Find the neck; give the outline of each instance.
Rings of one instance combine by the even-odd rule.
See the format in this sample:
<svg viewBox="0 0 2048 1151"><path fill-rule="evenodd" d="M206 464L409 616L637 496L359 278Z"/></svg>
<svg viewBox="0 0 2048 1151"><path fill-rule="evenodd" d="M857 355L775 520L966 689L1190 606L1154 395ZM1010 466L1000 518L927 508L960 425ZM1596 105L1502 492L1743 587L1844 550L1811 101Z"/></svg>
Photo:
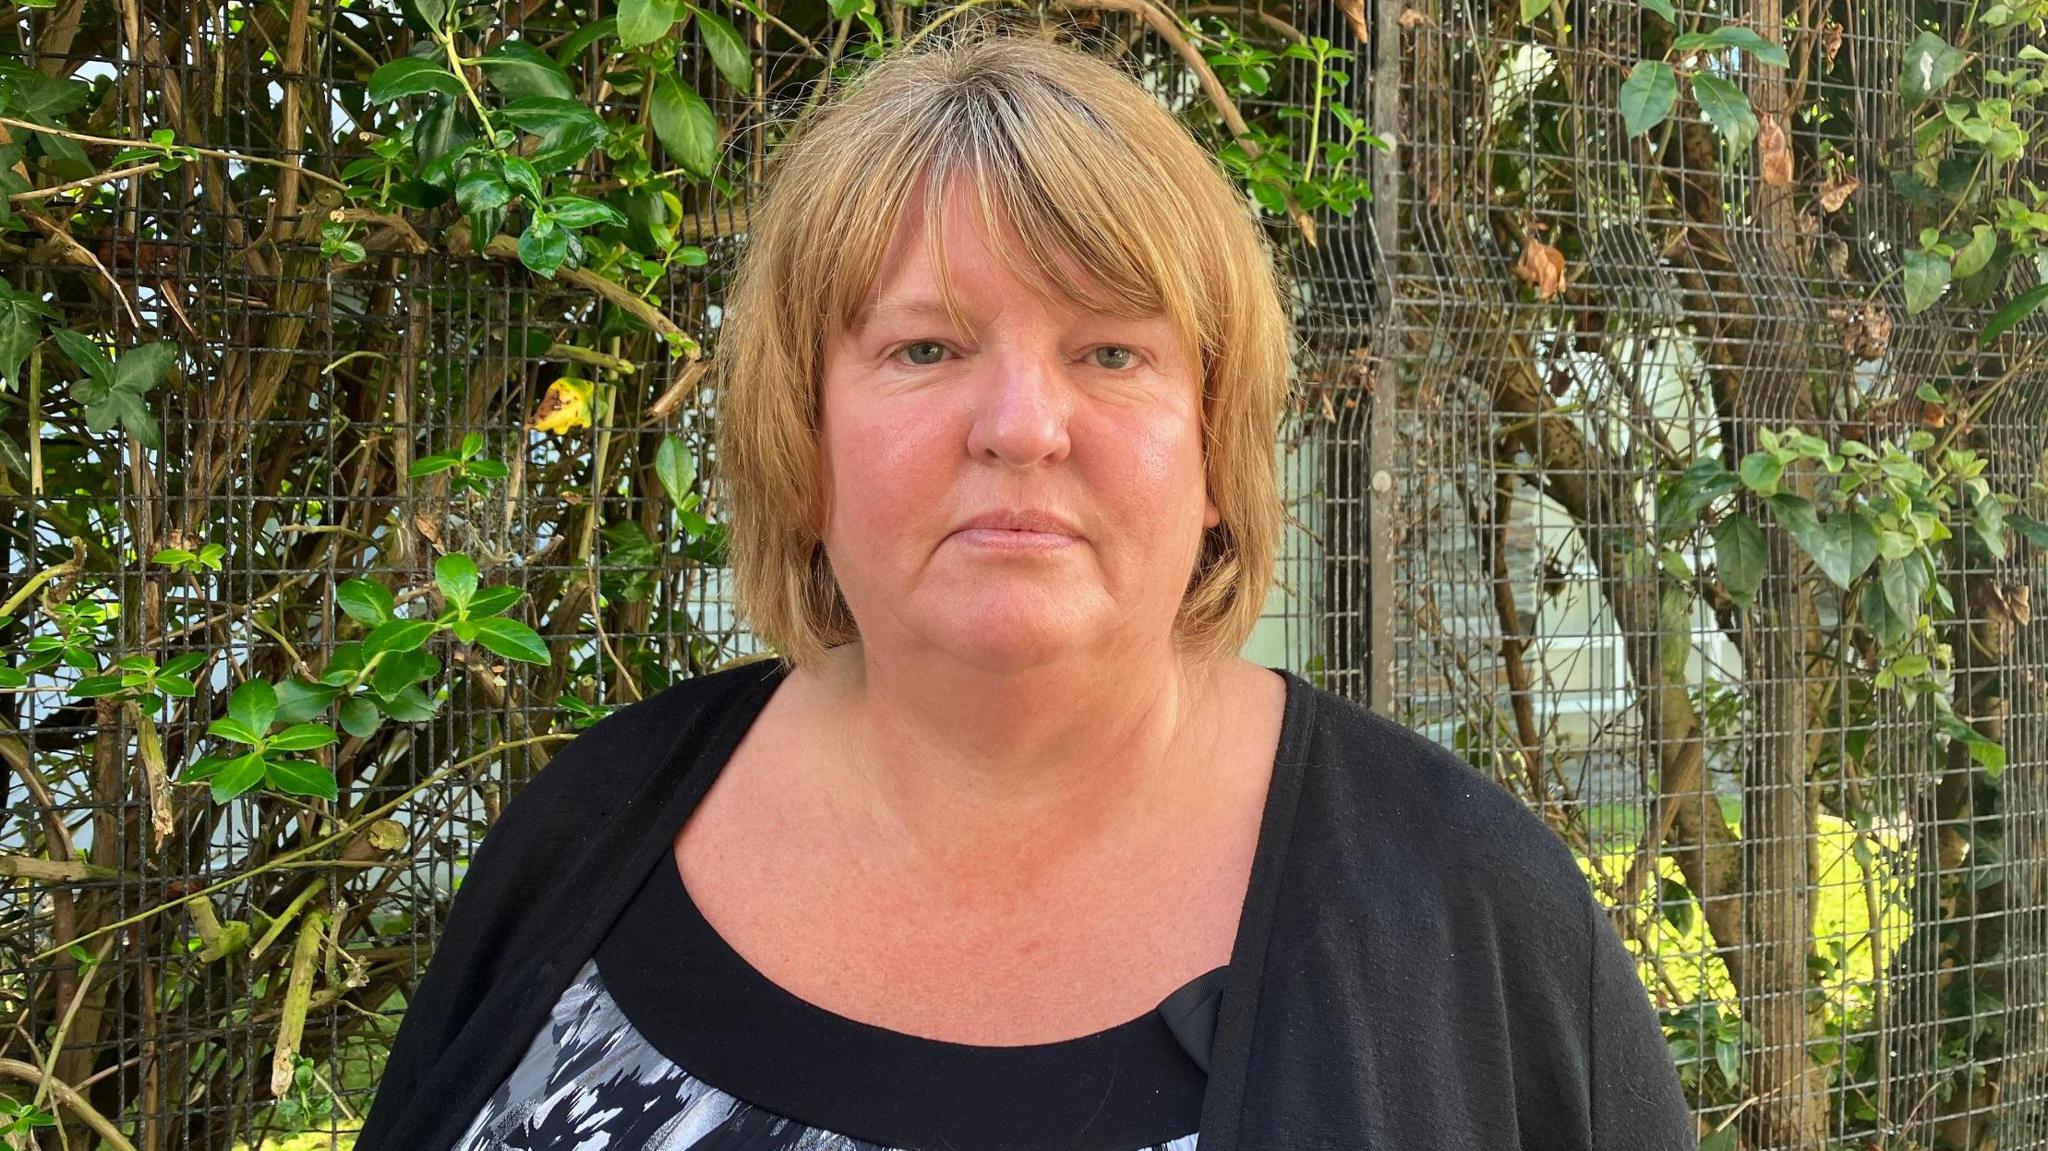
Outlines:
<svg viewBox="0 0 2048 1151"><path fill-rule="evenodd" d="M1204 759L1193 750L1213 741L1212 668L1188 664L1169 646L1131 658L1081 659L1027 669L995 671L892 657L878 661L858 643L834 651L829 722L842 753L827 787L855 825L848 829L910 866L970 882L981 875L996 883L1027 885L1042 870L1118 844L1136 827L1171 827L1170 810L1200 796L1184 775Z"/></svg>

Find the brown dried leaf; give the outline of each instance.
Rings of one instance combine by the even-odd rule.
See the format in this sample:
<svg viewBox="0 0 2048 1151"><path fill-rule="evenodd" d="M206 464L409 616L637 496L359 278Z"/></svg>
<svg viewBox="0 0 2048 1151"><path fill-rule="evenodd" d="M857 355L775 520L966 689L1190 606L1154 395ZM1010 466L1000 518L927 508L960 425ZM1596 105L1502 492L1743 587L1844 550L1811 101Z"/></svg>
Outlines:
<svg viewBox="0 0 2048 1151"><path fill-rule="evenodd" d="M1516 276L1532 285L1539 299L1550 300L1559 295L1566 286L1566 268L1564 256L1557 248L1532 236L1527 240L1513 271Z"/></svg>
<svg viewBox="0 0 2048 1151"><path fill-rule="evenodd" d="M1823 188L1819 198L1821 206L1826 213L1833 213L1839 211L1854 192L1861 187L1861 180L1854 176L1843 176L1829 182Z"/></svg>
<svg viewBox="0 0 2048 1151"><path fill-rule="evenodd" d="M1881 359L1888 349L1893 327L1892 319L1887 312L1871 303L1865 303L1844 328L1843 347L1859 361L1867 362Z"/></svg>
<svg viewBox="0 0 2048 1151"><path fill-rule="evenodd" d="M1420 10L1410 7L1404 7L1398 18L1399 25L1404 29L1410 30L1434 25L1435 21L1432 17Z"/></svg>
<svg viewBox="0 0 2048 1151"><path fill-rule="evenodd" d="M1842 25L1830 18L1824 25L1822 40L1825 62L1828 67L1832 67L1844 41L1844 30Z"/></svg>
<svg viewBox="0 0 2048 1151"><path fill-rule="evenodd" d="M1767 185L1779 187L1789 186L1793 179L1793 162L1786 135L1775 116L1762 117L1758 139L1762 180Z"/></svg>
<svg viewBox="0 0 2048 1151"><path fill-rule="evenodd" d="M1358 41L1362 44L1368 42L1369 38L1366 21L1364 0L1340 0L1340 6Z"/></svg>

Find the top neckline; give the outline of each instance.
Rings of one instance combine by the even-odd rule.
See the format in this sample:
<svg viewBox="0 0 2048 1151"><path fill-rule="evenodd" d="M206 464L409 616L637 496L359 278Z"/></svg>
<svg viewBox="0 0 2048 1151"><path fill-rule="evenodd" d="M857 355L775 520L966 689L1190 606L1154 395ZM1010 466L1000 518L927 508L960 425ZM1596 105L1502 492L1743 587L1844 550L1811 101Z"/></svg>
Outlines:
<svg viewBox="0 0 2048 1151"><path fill-rule="evenodd" d="M940 1062L952 1067L1043 1054L1066 1055L1077 1044L1141 1036L1157 1050L1163 1039L1183 1058L1187 1075L1195 1076L1200 1128L1234 1126L1244 1087L1244 1061L1225 1056L1203 1078L1192 1051L1237 1052L1249 1043L1266 960L1264 943L1290 838L1306 748L1315 722L1316 688L1288 669L1269 666L1286 684L1286 699L1272 773L1266 793L1251 873L1228 966L1213 970L1169 997L1155 1011L1092 1036L1023 1047L984 1047L904 1035L833 1015L788 993L749 966L737 975L744 985L749 974L779 994L766 997L786 1009L780 1016L843 1021L858 1034L902 1044L901 1050L930 1057L942 1051L953 1057ZM646 970L644 960L675 953L675 924L688 928L692 915L704 928L696 954L743 961L695 910L673 864L673 834L702 798L790 670L786 662L771 656L760 669L729 668L747 683L699 761L700 769L664 809L676 822L648 844L643 881L673 875L670 927L651 949L615 945L628 936L619 929L629 920L646 923L646 916L621 915L599 947L601 974L627 1011L632 999L659 1005L676 987L674 971ZM738 1055L731 1067L704 1069L728 1080L724 1085L707 1075L706 1081L771 1110L790 1069L784 1065L751 1068L754 1082L767 1089L745 1093L745 1043L723 1042L719 1033L722 1018L729 1038L747 1033L749 1023L726 1003L710 1003L711 1015L699 1019L698 1052L713 1052L719 1061ZM932 1089L943 1076L891 1080L883 1068L851 1060L833 1065L838 1046L808 1052L836 1073L825 1077L827 1087L850 1073L886 1094L902 1095L905 1083L926 1089L912 1092L919 1108L929 1108L934 1099L951 1098L972 1109L977 1136L968 1142L997 1151L988 1141L991 1099ZM1016 1113L1017 1148L1043 1148L1046 1108L1026 1107ZM858 1124L834 1126L826 1119L794 1108L780 1114L862 1138ZM937 1138L892 1140L897 1147L961 1145L928 1125L919 1129ZM868 1116L915 1127L926 1112L883 1107L884 1114ZM646 1035L665 1054L677 1058L679 1035ZM660 882L643 882L631 903L665 888ZM1069 1130L1052 1140L1060 1144L1074 1137ZM1198 998L1208 1010L1189 1010Z"/></svg>
<svg viewBox="0 0 2048 1151"><path fill-rule="evenodd" d="M1089 1035L1030 1045L975 1045L911 1035L850 1019L813 1004L769 980L720 937L692 901L671 856L657 861L595 954L600 979L627 1019L648 1043L692 1077L772 1115L888 1148L933 1149L971 1146L998 1151L1023 1151L1054 1146L1080 1151L1124 1151L1161 1144L1197 1130L1206 1077L1166 1014L1168 1006L1219 986L1226 967L1192 980L1154 1012Z"/></svg>

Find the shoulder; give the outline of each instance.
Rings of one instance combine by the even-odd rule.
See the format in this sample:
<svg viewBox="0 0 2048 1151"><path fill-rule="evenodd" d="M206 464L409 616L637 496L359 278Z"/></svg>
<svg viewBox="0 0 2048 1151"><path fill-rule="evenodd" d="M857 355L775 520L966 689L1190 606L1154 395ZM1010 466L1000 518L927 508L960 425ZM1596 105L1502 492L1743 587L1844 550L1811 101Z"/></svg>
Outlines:
<svg viewBox="0 0 2048 1151"><path fill-rule="evenodd" d="M656 784L681 779L720 743L736 743L770 683L780 676L781 660L770 657L730 664L715 671L680 680L647 697L613 711L566 742L529 781L518 787L490 835L519 837L555 826L604 827Z"/></svg>
<svg viewBox="0 0 2048 1151"><path fill-rule="evenodd" d="M1354 883L1379 887L1398 882L1420 897L1438 899L1465 913L1481 912L1486 920L1544 924L1548 935L1568 930L1582 942L1591 893L1585 873L1564 841L1516 796L1438 742L1334 692L1311 685L1314 715L1301 747L1303 793L1295 819L1330 872Z"/></svg>

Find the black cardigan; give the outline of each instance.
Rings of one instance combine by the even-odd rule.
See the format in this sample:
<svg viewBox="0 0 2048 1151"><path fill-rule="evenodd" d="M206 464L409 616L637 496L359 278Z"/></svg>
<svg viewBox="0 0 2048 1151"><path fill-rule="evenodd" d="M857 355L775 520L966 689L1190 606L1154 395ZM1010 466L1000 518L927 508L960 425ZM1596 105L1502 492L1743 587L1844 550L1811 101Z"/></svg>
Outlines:
<svg viewBox="0 0 2048 1151"><path fill-rule="evenodd" d="M1201 1151L1315 1148L1403 1151L1678 1151L1697 1147L1696 1130L1662 1034L1634 967L1566 846L1506 791L1430 740L1286 672L1287 712L1244 909L1225 981L1200 1129ZM686 680L610 715L575 738L510 803L473 858L432 961L406 1011L357 1151L444 1151L520 1056L557 998L674 837L788 669L770 658Z"/></svg>

